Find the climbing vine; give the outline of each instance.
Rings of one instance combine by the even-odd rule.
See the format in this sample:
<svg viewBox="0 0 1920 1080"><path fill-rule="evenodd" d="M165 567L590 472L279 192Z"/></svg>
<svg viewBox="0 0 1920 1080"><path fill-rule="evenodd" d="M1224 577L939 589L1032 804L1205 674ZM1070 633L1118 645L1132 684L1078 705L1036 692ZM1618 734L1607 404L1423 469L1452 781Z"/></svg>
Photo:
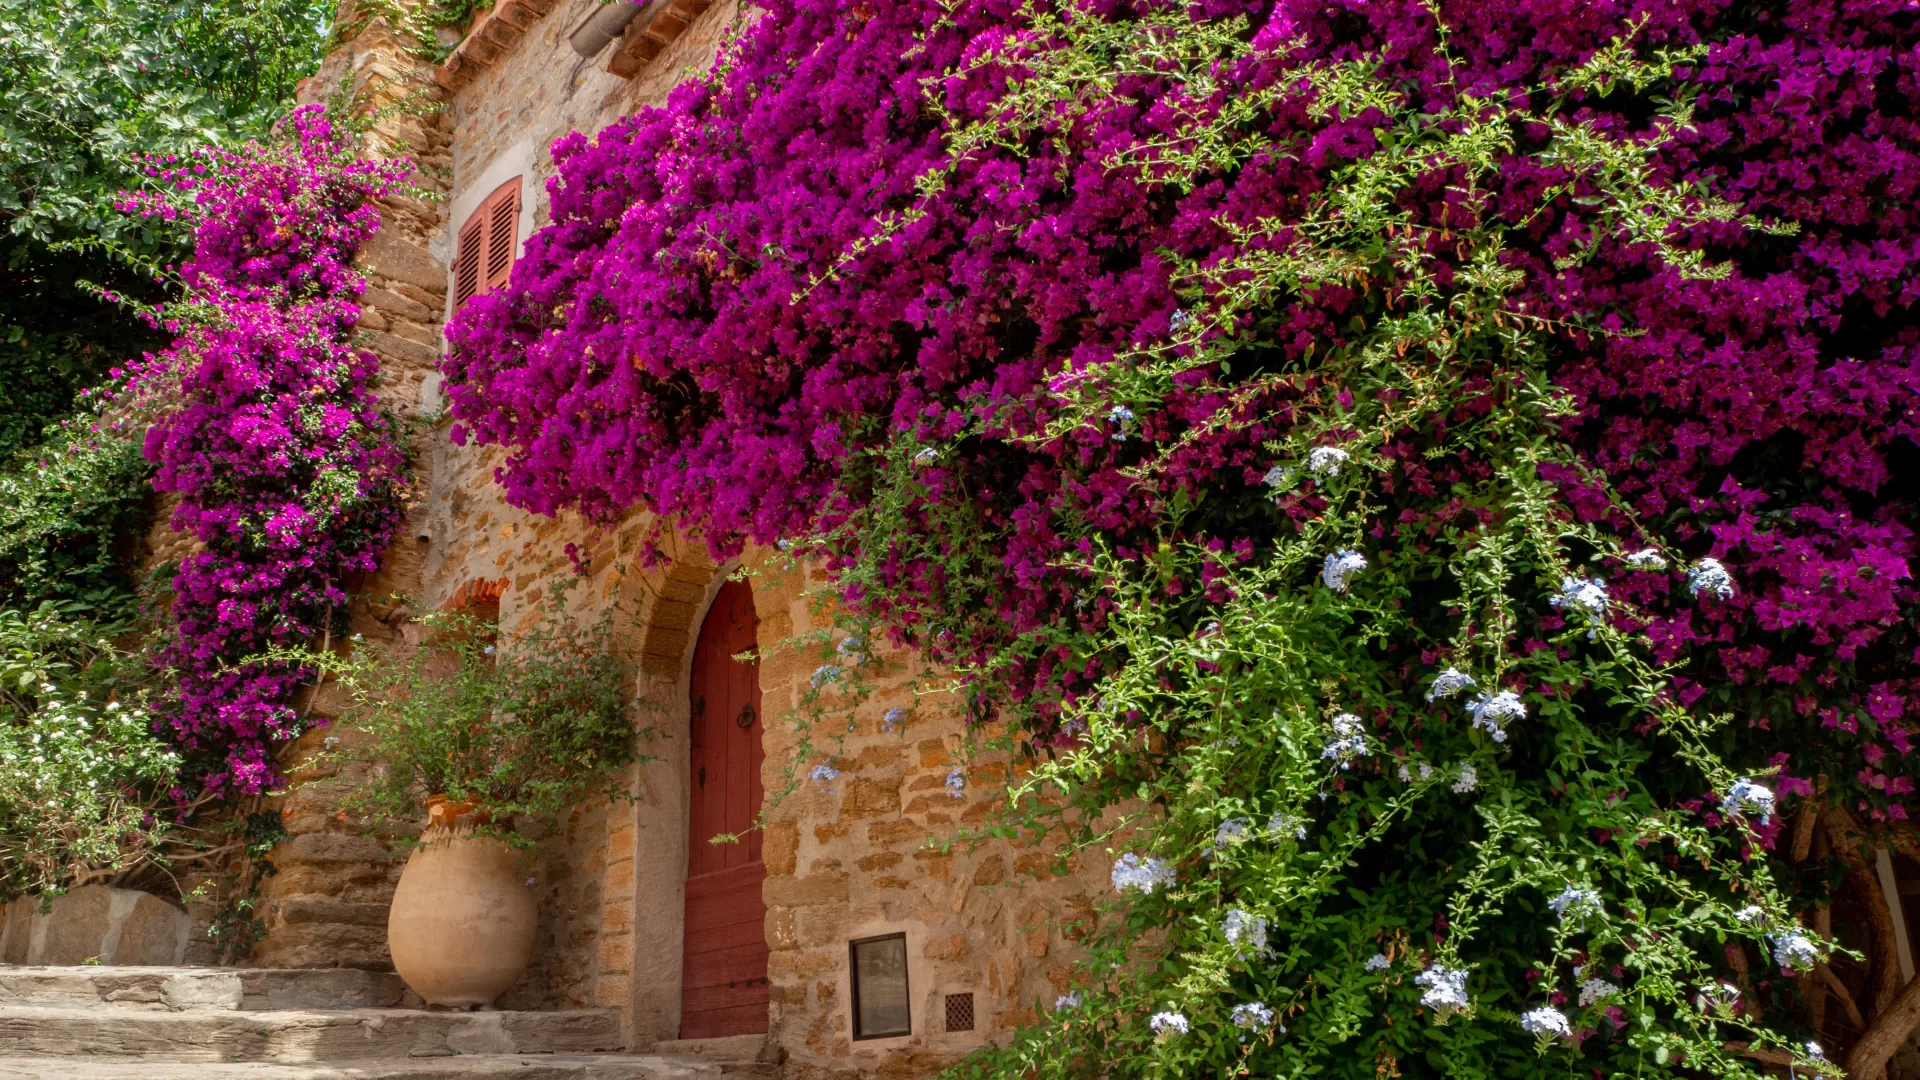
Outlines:
<svg viewBox="0 0 1920 1080"><path fill-rule="evenodd" d="M176 338L169 349L126 367L122 407L153 416L144 445L158 491L180 497L171 523L199 543L174 574L171 634L155 654L177 685L162 720L205 784L257 794L274 781L273 747L299 734L301 722L289 703L305 675L295 663L249 659L318 636L332 613L343 614L349 577L373 571L400 521L406 470L395 425L373 396L378 360L352 344L364 282L353 255L380 225L374 199L405 184L410 164L357 160L320 107L297 109L284 124L282 140L153 161L153 188L124 198L125 212L188 220L194 229L194 256L178 270L182 295L153 315Z"/></svg>

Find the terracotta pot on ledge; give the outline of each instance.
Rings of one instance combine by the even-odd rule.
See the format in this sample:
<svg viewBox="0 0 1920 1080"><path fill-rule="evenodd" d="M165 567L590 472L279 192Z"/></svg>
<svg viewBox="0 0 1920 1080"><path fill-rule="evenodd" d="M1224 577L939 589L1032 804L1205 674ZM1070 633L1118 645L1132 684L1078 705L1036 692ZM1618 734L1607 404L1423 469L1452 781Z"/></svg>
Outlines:
<svg viewBox="0 0 1920 1080"><path fill-rule="evenodd" d="M518 855L498 838L472 835L473 826L487 823L487 813L466 803L451 803L442 795L428 798L429 823L400 877L390 908L388 934L390 952L397 974L430 1005L462 1007L488 1006L514 984L530 963L535 939L537 904L520 876Z"/></svg>

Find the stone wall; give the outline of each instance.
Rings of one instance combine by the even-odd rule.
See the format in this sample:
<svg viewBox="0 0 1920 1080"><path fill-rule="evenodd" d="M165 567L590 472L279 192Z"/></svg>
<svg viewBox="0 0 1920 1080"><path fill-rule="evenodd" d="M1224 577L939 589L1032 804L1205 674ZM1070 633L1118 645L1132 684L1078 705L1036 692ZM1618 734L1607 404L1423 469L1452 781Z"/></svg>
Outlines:
<svg viewBox="0 0 1920 1080"><path fill-rule="evenodd" d="M793 1077L922 1076L1032 1017L1032 1006L1063 991L1074 947L1062 929L1089 918L1106 866L1051 878L1037 846L997 841L939 851L939 842L985 820L1014 764L1005 753L966 753L993 733L973 731L953 698L914 692L937 682L910 653L879 653L864 671L875 692L857 706L831 696L811 719L799 709L832 635L822 577L773 550L752 550L736 564L715 565L703 547L639 514L600 529L569 515L541 518L508 507L492 477L499 450L451 444L444 418L425 429L418 459L419 500L381 575L358 586L367 595L402 594L427 611L496 601L504 635L547 610L559 582L570 614L589 620L610 612L636 675L632 689L645 757L622 778L632 799L579 807L538 837L529 873L542 907L536 964L501 1004L521 1008L597 1005L620 1010L629 1045L645 1048L677 1039L687 843L691 649L712 598L730 573L750 575L758 617L765 724L765 889L772 997L769 1044ZM364 255L371 276L364 339L386 365L381 395L408 410L438 411L436 359L456 230L465 213L503 180L523 176L522 237L545 218L546 145L569 130L593 131L644 104L659 103L681 78L705 65L740 12L735 2L685 5L686 25L630 78L614 73L654 45L624 40L591 61L573 56L565 36L600 0L516 4L486 42L429 74L377 19L332 57L306 92L311 100L348 84L365 93L443 99L444 113L397 110L373 132L369 148L410 152L444 188L444 204L394 200L382 208L388 225ZM289 833L266 887L267 938L255 956L260 964L384 965L384 911L400 862L337 811L338 781L321 778L280 807ZM855 1043L851 1036L848 942L885 933L907 935L914 1034ZM399 641L411 606L369 601L353 611L353 628L372 642ZM946 1031L947 996L973 994L973 1030ZM841 775L824 786L804 779L817 762L831 761ZM650 535L663 546L664 561L640 558ZM328 715L339 704L323 691L314 712ZM948 787L955 768L966 780L956 796ZM582 554L582 575L565 551L570 543Z"/></svg>

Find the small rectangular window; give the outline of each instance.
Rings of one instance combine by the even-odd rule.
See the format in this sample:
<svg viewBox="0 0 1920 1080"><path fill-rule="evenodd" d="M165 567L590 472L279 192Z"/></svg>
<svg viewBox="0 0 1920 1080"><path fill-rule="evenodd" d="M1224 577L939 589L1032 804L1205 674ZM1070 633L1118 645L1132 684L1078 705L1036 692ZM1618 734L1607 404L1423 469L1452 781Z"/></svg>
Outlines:
<svg viewBox="0 0 1920 1080"><path fill-rule="evenodd" d="M850 942L850 969L852 990L853 1038L857 1040L909 1035L911 1030L906 938L903 933Z"/></svg>

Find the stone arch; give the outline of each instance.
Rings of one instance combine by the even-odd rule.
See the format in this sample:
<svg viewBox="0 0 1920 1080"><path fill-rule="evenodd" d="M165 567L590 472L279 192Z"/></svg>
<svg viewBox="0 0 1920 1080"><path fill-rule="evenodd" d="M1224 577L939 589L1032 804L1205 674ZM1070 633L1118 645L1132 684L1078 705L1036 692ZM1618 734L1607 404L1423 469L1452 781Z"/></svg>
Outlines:
<svg viewBox="0 0 1920 1080"><path fill-rule="evenodd" d="M695 641L712 602L729 575L740 566L764 568L769 553L757 549L724 566L711 560L702 541L675 534L662 538L663 560L656 566L642 566L634 552L622 553L607 595L634 616L622 643L637 673L631 695L639 704L638 724L651 730L640 750L649 757L635 769L630 824L609 829L603 895L601 1004L624 1004L629 1044L639 1048L676 1039L679 1031L689 800L690 675ZM792 634L799 571L789 575L758 574L751 579L758 630L762 699L769 721L763 731L769 772L779 769L786 741L774 719L792 703L791 664L776 645ZM781 776L767 776L766 789L777 790Z"/></svg>

